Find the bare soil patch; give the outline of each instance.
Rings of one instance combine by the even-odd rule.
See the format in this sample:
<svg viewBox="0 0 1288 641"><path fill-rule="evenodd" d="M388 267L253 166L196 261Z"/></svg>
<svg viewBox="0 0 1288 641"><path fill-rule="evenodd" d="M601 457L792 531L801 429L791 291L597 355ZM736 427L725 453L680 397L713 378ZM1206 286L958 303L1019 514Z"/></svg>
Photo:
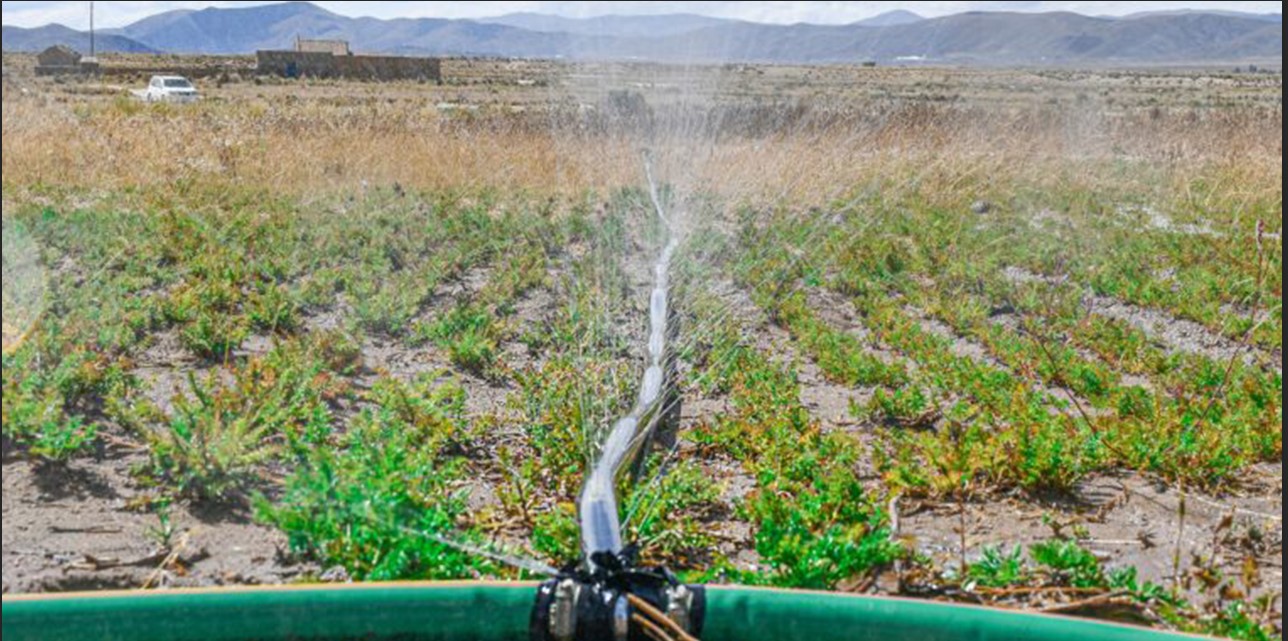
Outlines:
<svg viewBox="0 0 1288 641"><path fill-rule="evenodd" d="M1179 552L1181 579L1195 570L1195 556L1215 561L1214 565L1231 576L1239 576L1250 559L1262 593L1277 593L1282 580L1282 494L1262 477L1242 495L1215 496L1179 490L1136 473L1101 474L1082 481L1072 495L1037 495L1023 494L973 497L962 503L902 503L899 535L941 567L955 567L963 556L961 526L965 526L966 559L975 562L984 548L992 545L1008 552L1013 546L1025 547L1057 536L1078 538L1084 546L1105 560L1108 567L1136 567L1142 580L1168 585L1176 575Z"/></svg>
<svg viewBox="0 0 1288 641"><path fill-rule="evenodd" d="M316 571L314 567L285 560L285 536L276 530L253 523L247 503L214 506L174 505L169 509L173 532L167 549L158 533L161 524L156 514L134 506L147 500L147 491L136 484L129 471L144 460L138 453L109 449L92 458L80 458L63 464L39 463L6 453L3 465L3 592L8 593L63 591L93 589L283 583ZM171 550L176 554L172 563L164 563Z"/></svg>

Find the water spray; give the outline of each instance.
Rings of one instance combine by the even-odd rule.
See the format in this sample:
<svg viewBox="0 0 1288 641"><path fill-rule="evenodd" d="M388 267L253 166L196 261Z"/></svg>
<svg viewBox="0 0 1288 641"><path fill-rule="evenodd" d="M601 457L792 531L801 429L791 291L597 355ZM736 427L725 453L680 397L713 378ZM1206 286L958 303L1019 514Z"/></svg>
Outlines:
<svg viewBox="0 0 1288 641"><path fill-rule="evenodd" d="M6 357L20 348L40 323L45 314L47 289L46 272L40 261L40 248L35 238L16 220L5 214L3 218L3 304L2 308L3 352Z"/></svg>
<svg viewBox="0 0 1288 641"><path fill-rule="evenodd" d="M683 584L668 569L637 566L637 548L623 543L616 491L618 478L637 460L661 424L678 416L678 403L672 397L676 378L667 358L668 337L674 336L676 322L670 306L669 267L678 245L674 227L663 209L647 151L642 158L651 201L665 235L665 244L653 266L654 282L649 301L648 362L643 374L638 399L628 414L618 419L604 441L599 456L587 476L578 503L583 559L540 586L531 617L530 638L534 641L637 641L674 641L692 639L702 630L705 608L705 589Z"/></svg>

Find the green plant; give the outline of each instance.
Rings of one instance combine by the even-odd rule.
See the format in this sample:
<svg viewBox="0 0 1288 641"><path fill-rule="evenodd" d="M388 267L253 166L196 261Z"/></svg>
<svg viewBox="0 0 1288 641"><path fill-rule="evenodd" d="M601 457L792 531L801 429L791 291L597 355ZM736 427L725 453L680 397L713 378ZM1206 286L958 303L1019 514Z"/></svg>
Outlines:
<svg viewBox="0 0 1288 641"><path fill-rule="evenodd" d="M478 537L457 527L466 514L463 494L450 488L459 475L459 466L443 456L440 447L448 440L453 420L444 412L421 406L415 411L416 422L404 421L408 409L372 408L361 412L337 447L313 448L302 454L295 471L287 480L283 496L276 504L262 497L256 500L259 518L285 531L292 549L325 565L342 565L358 579L383 580L401 578L463 578L496 571L491 563L453 545L457 541L468 543Z"/></svg>
<svg viewBox="0 0 1288 641"><path fill-rule="evenodd" d="M839 583L893 562L902 552L890 539L883 514L866 500L857 482L834 479L787 499L772 491L759 493L748 508L758 518L759 528L756 535L756 550L772 572L766 577L743 577L758 582L766 580L774 585L816 589L832 589Z"/></svg>
<svg viewBox="0 0 1288 641"><path fill-rule="evenodd" d="M176 529L171 517L171 501L167 496L152 502L152 509L157 518L157 525L148 527L145 534L156 543L161 550L169 550L173 548Z"/></svg>
<svg viewBox="0 0 1288 641"><path fill-rule="evenodd" d="M739 508L739 514L755 525L755 545L765 568L759 572L735 572L738 581L826 589L892 562L902 553L889 538L884 515L854 476L852 466L861 455L856 443L840 435L822 435L800 403L797 380L757 350L747 349L738 327L720 314L721 305L710 297L691 292L685 302L701 323L711 323L709 354L692 356L707 364L698 379L712 378L715 389L728 389L734 411L696 429L694 440L721 447L755 473L758 488ZM703 274L697 270L685 277L701 280Z"/></svg>
<svg viewBox="0 0 1288 641"><path fill-rule="evenodd" d="M667 561L675 568L682 568L695 557L704 553L713 543L707 527L696 519L716 504L718 490L703 473L700 467L689 461L682 461L674 464L655 486L637 485L635 492L625 496L624 502L631 507L628 511L631 540L639 546L652 559ZM662 472L657 467L663 463L655 457L644 469L643 479L648 479Z"/></svg>
<svg viewBox="0 0 1288 641"><path fill-rule="evenodd" d="M271 332L290 332L298 328L298 304L282 287L270 286L263 291L251 296L248 301L248 314L252 324L259 329Z"/></svg>
<svg viewBox="0 0 1288 641"><path fill-rule="evenodd" d="M1029 570L1025 566L1023 550L1017 545L1008 553L995 546L988 546L983 549L981 556L977 561L969 564L965 576L967 580L981 586L994 587L1005 587L1026 583L1029 578Z"/></svg>
<svg viewBox="0 0 1288 641"><path fill-rule="evenodd" d="M436 451L444 448L459 450L470 437L469 424L464 420L465 392L458 382L444 378L441 372L421 373L409 383L390 377L382 377L375 382L366 398L383 410L391 412L403 423L427 436L426 448Z"/></svg>
<svg viewBox="0 0 1288 641"><path fill-rule="evenodd" d="M930 403L921 387L914 385L905 387L897 388L889 391L885 388L877 388L869 402L868 409L871 413L886 423L902 427L932 427L927 422L933 423L934 418L929 416Z"/></svg>
<svg viewBox="0 0 1288 641"><path fill-rule="evenodd" d="M1143 620L1161 620L1168 626L1179 630L1253 641L1274 638L1268 625L1249 614L1254 608L1265 613L1264 603L1252 604L1240 599L1227 600L1223 597L1210 606L1201 606L1189 601L1179 592L1153 583L1141 582L1135 567L1106 568L1094 554L1072 540L1057 538L1031 545L1026 556L1018 546L1006 553L995 547L985 547L980 558L968 566L964 574L953 571L944 572L942 578L963 590L987 597L1006 598L1016 595L1026 601L1032 595L1058 593L1064 590L1075 591L1089 599L1118 599L1121 607L1139 608ZM1206 590L1221 590L1219 581L1208 586Z"/></svg>
<svg viewBox="0 0 1288 641"><path fill-rule="evenodd" d="M47 343L54 335L47 335L4 357L3 429L5 436L27 449L30 454L47 460L64 461L84 451L96 440L98 427L95 422L79 414L79 409L92 397L132 394L135 382L122 369L122 365L87 349L72 349L66 354L47 354Z"/></svg>
<svg viewBox="0 0 1288 641"><path fill-rule="evenodd" d="M1033 545L1030 550L1033 559L1041 568L1050 573L1062 584L1083 588L1103 586L1108 583L1100 562L1093 553L1087 550L1074 541L1058 539Z"/></svg>
<svg viewBox="0 0 1288 641"><path fill-rule="evenodd" d="M181 336L185 345L195 354L203 358L220 360L228 358L234 350L238 348L248 335L248 329L244 317L212 312L198 312L193 321L181 330Z"/></svg>
<svg viewBox="0 0 1288 641"><path fill-rule="evenodd" d="M418 330L418 334L437 343L448 351L449 357L454 364L472 373L483 375L492 367L495 357L498 329L493 323L492 316L486 310L466 305L455 308L429 326Z"/></svg>
<svg viewBox="0 0 1288 641"><path fill-rule="evenodd" d="M152 474L181 493L209 499L220 499L253 486L262 464L291 450L310 449L326 442L332 429L328 401L347 393L346 387L326 369L325 345L292 341L281 343L265 356L253 358L230 371L233 384L224 384L216 372L200 380L190 372L188 381L191 397L181 394L174 399L175 411L161 427L144 432L151 444Z"/></svg>
<svg viewBox="0 0 1288 641"><path fill-rule="evenodd" d="M381 281L374 280L372 276L364 276L362 280L349 284L348 289L352 295L355 315L360 326L367 331L394 336L399 336L406 330L415 314L420 303L426 295L421 279L411 282L406 282L406 277Z"/></svg>
<svg viewBox="0 0 1288 641"><path fill-rule="evenodd" d="M271 425L241 413L241 403L226 390L218 389L217 379L212 376L202 384L190 373L188 380L195 399L176 398L175 414L170 422L152 435L151 457L154 472L181 493L211 499L221 499L231 492L247 487L254 478L258 465L274 456L276 448L267 442L271 432Z"/></svg>
<svg viewBox="0 0 1288 641"><path fill-rule="evenodd" d="M576 559L580 553L580 527L577 520L575 504L569 502L561 502L553 509L537 514L532 530L532 544L534 549L552 559Z"/></svg>

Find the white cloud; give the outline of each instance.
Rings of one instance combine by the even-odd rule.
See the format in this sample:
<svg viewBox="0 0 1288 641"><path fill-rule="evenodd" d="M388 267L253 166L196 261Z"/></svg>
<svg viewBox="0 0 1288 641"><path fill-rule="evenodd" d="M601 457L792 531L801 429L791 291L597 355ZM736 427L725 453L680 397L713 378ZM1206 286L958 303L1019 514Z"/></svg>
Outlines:
<svg viewBox="0 0 1288 641"><path fill-rule="evenodd" d="M379 2L321 1L316 3L336 13L352 16L474 18L524 11L579 17L611 14L697 13L720 17L779 23L803 22L826 23L848 23L891 10L906 9L929 17L973 10L1006 11L1073 11L1090 15L1118 15L1140 11L1182 9L1217 9L1268 13L1281 11L1282 2L1236 1L1115 2L1111 1L966 1L854 2L820 1L789 2L785 1L748 2L730 1L502 1L494 2ZM30 27L55 22L82 29L88 26L90 2L43 2L3 1L2 6L4 24ZM103 27L117 27L165 10L216 6L249 6L268 2L206 1L170 1L118 2L96 2L96 22Z"/></svg>

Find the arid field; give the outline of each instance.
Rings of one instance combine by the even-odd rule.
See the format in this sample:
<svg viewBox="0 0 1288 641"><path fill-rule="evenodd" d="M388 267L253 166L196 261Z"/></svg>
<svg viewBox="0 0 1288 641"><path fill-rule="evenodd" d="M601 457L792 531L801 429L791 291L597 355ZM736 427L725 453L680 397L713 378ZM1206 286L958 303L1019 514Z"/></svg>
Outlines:
<svg viewBox="0 0 1288 641"><path fill-rule="evenodd" d="M3 55L3 588L5 593L259 583L531 576L514 559L561 567L579 556L575 501L598 438L634 400L645 360L651 267L662 237L643 168L647 157L681 243L674 264L679 421L651 447L624 495L622 520L644 556L692 580L892 594L1088 616L1243 639L1282 638L1282 73L1205 69L1110 70L644 65L448 59L442 84L256 78L249 58L104 57L106 66L220 67L198 83L198 104L144 104L129 95L144 76L35 77L30 56Z"/></svg>

